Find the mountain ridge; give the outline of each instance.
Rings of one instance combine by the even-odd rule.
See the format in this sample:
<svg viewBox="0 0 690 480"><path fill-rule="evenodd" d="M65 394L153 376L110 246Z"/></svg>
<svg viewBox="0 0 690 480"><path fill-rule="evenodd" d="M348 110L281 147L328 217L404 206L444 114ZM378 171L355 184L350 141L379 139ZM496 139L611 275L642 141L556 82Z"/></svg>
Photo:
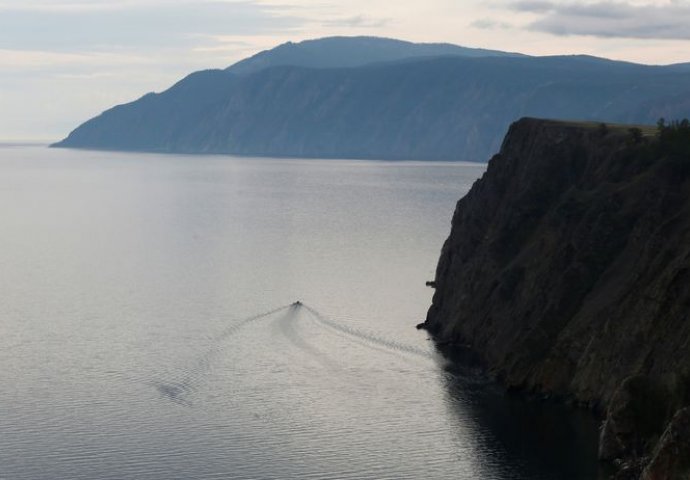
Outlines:
<svg viewBox="0 0 690 480"><path fill-rule="evenodd" d="M482 161L498 149L509 123L522 116L654 124L659 117L674 118L690 115L690 70L633 64L585 56L444 56L405 58L363 65L325 68L285 65L270 66L248 74L237 74L228 69L195 72L161 93L147 95L131 103L115 107L82 124L54 147L177 153L209 153L254 156L340 158L399 160L451 160Z"/></svg>
<svg viewBox="0 0 690 480"><path fill-rule="evenodd" d="M286 42L271 49L265 50L233 64L225 69L230 72L245 75L270 67L279 66L295 66L319 68L356 67L375 63L433 56L464 56L468 57L491 56L523 56L522 54L477 48L464 47L447 43L416 43L389 38L366 36L334 36L296 42Z"/></svg>

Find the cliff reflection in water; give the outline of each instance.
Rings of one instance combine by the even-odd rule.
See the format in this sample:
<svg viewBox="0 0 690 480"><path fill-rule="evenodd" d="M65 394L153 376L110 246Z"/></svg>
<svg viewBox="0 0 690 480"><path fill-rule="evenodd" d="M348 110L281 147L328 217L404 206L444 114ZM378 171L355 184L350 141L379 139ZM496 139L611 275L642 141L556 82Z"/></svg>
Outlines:
<svg viewBox="0 0 690 480"><path fill-rule="evenodd" d="M482 461L476 464L478 478L587 480L608 478L607 473L596 460L598 440L599 422L590 412L548 399L528 398L522 394L507 391L488 376L484 368L470 352L444 344L440 347L445 363L439 366L446 372L443 378L448 413L459 426L456 442L465 444L469 435L475 443L474 449L482 455Z"/></svg>

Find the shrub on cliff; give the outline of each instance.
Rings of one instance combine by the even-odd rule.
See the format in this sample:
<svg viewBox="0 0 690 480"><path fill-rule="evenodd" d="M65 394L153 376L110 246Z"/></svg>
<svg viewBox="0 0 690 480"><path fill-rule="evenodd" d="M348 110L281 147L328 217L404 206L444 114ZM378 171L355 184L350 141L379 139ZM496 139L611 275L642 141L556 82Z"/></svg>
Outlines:
<svg viewBox="0 0 690 480"><path fill-rule="evenodd" d="M663 153L686 156L690 156L690 120L686 119L678 121L673 121L668 125L662 117L657 124L659 140L659 143Z"/></svg>
<svg viewBox="0 0 690 480"><path fill-rule="evenodd" d="M683 181L690 176L690 121L686 119L678 121L674 121L667 125L662 117L657 124L659 142L658 140L657 151L658 158L662 158L669 170L670 174L674 176L677 182Z"/></svg>

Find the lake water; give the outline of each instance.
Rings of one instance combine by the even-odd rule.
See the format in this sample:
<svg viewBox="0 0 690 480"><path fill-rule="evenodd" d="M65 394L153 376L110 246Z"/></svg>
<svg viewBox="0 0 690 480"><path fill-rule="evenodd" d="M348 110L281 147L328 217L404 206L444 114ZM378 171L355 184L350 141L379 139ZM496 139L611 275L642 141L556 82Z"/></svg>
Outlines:
<svg viewBox="0 0 690 480"><path fill-rule="evenodd" d="M423 284L432 278L456 201L484 171L484 165L231 158L218 156L160 156L4 146L0 150L0 474L1 479L445 479L592 479L595 475L596 424L588 415L510 397L468 369L450 368L415 325L423 320L433 292ZM305 306L288 306L299 299Z"/></svg>

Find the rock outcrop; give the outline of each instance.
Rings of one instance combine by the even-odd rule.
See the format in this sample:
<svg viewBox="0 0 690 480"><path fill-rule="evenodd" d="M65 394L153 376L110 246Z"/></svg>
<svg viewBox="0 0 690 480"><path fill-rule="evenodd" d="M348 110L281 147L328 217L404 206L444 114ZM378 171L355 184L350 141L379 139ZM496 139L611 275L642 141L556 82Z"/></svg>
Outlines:
<svg viewBox="0 0 690 480"><path fill-rule="evenodd" d="M479 353L492 373L510 387L566 398L607 414L601 437L601 457L617 464L633 478L658 479L688 478L682 458L690 458L687 440L687 411L679 410L690 403L690 140L690 130L659 137L655 130L523 119L512 125L499 153L490 162L487 172L457 204L450 235L443 247L435 279L436 292L424 326L440 341L461 343Z"/></svg>
<svg viewBox="0 0 690 480"><path fill-rule="evenodd" d="M687 480L690 476L690 408L684 408L674 416L655 449L651 460L642 473L642 480Z"/></svg>

